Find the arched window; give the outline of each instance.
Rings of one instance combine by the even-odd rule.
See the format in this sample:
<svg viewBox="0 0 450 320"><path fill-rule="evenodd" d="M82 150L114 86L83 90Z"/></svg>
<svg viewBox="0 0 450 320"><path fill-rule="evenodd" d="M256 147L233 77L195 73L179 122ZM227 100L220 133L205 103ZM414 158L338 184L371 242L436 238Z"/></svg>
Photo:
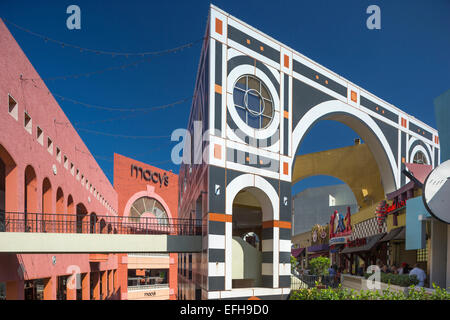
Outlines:
<svg viewBox="0 0 450 320"><path fill-rule="evenodd" d="M153 198L145 196L134 201L130 209L129 217L137 220L141 218L156 218L158 224L167 224L168 216L166 211L160 202Z"/></svg>
<svg viewBox="0 0 450 320"><path fill-rule="evenodd" d="M414 156L413 161L413 163L420 164L428 164L427 159L425 155L422 151L417 151Z"/></svg>

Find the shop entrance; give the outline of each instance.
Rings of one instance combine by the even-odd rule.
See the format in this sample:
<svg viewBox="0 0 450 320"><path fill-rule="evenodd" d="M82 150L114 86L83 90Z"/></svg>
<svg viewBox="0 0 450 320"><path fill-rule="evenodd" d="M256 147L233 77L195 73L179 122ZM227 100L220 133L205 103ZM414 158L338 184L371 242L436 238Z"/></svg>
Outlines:
<svg viewBox="0 0 450 320"><path fill-rule="evenodd" d="M45 280L43 279L36 279L34 280L28 280L24 282L24 299L27 300L44 300L44 296Z"/></svg>

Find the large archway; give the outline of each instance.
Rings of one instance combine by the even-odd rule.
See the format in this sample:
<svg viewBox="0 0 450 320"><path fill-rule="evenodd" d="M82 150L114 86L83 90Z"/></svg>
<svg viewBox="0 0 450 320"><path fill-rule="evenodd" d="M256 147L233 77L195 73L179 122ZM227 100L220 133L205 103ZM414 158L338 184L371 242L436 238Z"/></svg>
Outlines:
<svg viewBox="0 0 450 320"><path fill-rule="evenodd" d="M234 288L253 287L259 287L278 288L279 261L278 251L280 247L280 243L278 226L275 227L274 222L279 219L279 197L274 187L266 180L261 177L249 174L244 174L236 178L228 184L225 213L232 217L233 223L225 229L225 290L230 290ZM260 236L261 248L252 247L242 238L250 231ZM242 206L241 203L254 204L249 206ZM245 258L246 254L254 259Z"/></svg>
<svg viewBox="0 0 450 320"><path fill-rule="evenodd" d="M398 141L398 134L395 132L397 136L387 138L377 122L367 114L347 104L337 100L333 100L320 103L305 113L295 127L292 134L292 150L297 152L301 145L302 141L309 131L318 121L325 120L332 120L337 121L346 125L352 129L364 140L371 152L377 164L380 175L383 188L385 194L396 190L399 186L399 180L397 160L388 141ZM291 174L295 164L295 158L294 156L291 165Z"/></svg>

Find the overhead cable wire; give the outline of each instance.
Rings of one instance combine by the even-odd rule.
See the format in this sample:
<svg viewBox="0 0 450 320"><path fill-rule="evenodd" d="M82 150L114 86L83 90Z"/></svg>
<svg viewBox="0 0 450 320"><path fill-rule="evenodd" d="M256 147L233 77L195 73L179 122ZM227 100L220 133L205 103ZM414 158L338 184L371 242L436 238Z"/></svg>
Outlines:
<svg viewBox="0 0 450 320"><path fill-rule="evenodd" d="M142 136L124 135L120 134L108 133L105 132L92 130L84 128L75 127L77 131L83 131L85 132L94 134L107 136L119 138L136 139L155 139L168 138L172 137L170 135L158 136Z"/></svg>
<svg viewBox="0 0 450 320"><path fill-rule="evenodd" d="M113 107L103 106L92 104L87 103L60 95L56 93L50 92L50 91L35 84L33 79L32 84L35 88L43 90L47 90L48 94L52 94L53 96L62 100L63 101L67 101L77 105L80 105L88 108L92 108L101 110L123 112L147 112L171 107L175 105L183 103L192 99L192 96L184 98L168 104L159 105L155 106L147 107L138 107L140 108L132 107L122 107L124 106Z"/></svg>
<svg viewBox="0 0 450 320"><path fill-rule="evenodd" d="M23 80L46 80L50 81L57 80L63 79L61 80L73 79L71 78L76 79L84 77L89 77L93 75L100 74L104 73L105 72L116 70L122 70L126 69L130 67L135 67L140 64L152 60L149 58L145 58L147 59L143 59L133 62L117 66L110 67L93 71L83 73L66 75L62 76L47 77L41 78L43 77L37 78L23 78Z"/></svg>
<svg viewBox="0 0 450 320"><path fill-rule="evenodd" d="M167 49L155 51L133 52L126 52L108 51L89 48L79 46L57 40L51 38L35 32L14 23L8 19L2 18L5 22L14 27L29 34L42 39L46 42L52 42L57 44L63 47L68 47L76 49L82 52L88 52L97 54L108 55L112 57L119 56L123 56L128 58L130 56L152 56L168 54L176 52L185 48L188 48L199 42L203 41L205 39L203 37L199 39L190 42L179 46Z"/></svg>

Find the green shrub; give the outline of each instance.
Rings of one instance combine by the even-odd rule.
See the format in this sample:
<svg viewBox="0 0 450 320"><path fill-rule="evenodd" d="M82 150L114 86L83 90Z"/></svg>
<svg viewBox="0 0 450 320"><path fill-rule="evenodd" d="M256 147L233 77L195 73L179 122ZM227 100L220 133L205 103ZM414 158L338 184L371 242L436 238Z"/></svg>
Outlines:
<svg viewBox="0 0 450 320"><path fill-rule="evenodd" d="M401 274L403 275L398 274L384 273L380 273L380 282L388 284L395 285L403 287L408 287L412 285L414 286L418 284L419 282L416 276L414 275L410 276L407 274ZM366 280L369 276L373 274L367 273L365 275Z"/></svg>
<svg viewBox="0 0 450 320"><path fill-rule="evenodd" d="M438 287L433 284L434 292L432 293L427 293L424 288L419 288L412 286L409 287L408 293L393 291L388 288L384 290L380 293L379 291L365 290L357 291L350 289L342 288L341 285L335 289L330 288L326 289L310 288L291 291L290 300L450 300L450 292L447 291Z"/></svg>
<svg viewBox="0 0 450 320"><path fill-rule="evenodd" d="M330 259L327 257L317 257L310 260L309 265L311 272L311 274L316 275L327 275L329 274L328 269L330 265Z"/></svg>

